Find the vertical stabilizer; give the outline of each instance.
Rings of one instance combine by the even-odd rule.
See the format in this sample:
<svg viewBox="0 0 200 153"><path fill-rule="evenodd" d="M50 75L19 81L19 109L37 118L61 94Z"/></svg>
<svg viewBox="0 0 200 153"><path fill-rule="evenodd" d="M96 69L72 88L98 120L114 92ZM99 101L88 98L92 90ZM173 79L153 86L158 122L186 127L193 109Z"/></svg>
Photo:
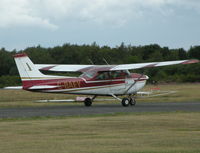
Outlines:
<svg viewBox="0 0 200 153"><path fill-rule="evenodd" d="M36 90L50 88L50 87L52 88L52 85L48 86L50 85L48 83L55 79L59 79L61 78L63 79L65 77L60 76L46 75L42 74L33 63L27 55L28 54L23 53L22 54L18 54L14 55L14 57L20 76L22 81L23 87L23 89L28 90ZM53 87L54 88L55 88L55 84Z"/></svg>
<svg viewBox="0 0 200 153"><path fill-rule="evenodd" d="M26 55L28 54L23 53L22 54L18 54L14 55L14 57L19 73L22 80L22 81L24 80L28 80L37 79L47 76L43 74L35 67L35 66L28 56Z"/></svg>

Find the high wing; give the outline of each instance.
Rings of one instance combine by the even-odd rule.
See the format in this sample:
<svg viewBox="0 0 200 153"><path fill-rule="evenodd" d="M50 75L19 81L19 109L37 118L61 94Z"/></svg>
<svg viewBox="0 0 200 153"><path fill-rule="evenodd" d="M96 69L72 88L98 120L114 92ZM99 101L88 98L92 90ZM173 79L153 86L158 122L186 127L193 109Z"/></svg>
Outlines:
<svg viewBox="0 0 200 153"><path fill-rule="evenodd" d="M47 71L64 72L80 72L93 71L91 70L98 71L110 71L111 69L112 68L116 66L117 65L72 65L68 64L68 65L48 64L36 64L34 65L38 68L36 69Z"/></svg>
<svg viewBox="0 0 200 153"><path fill-rule="evenodd" d="M93 65L70 65L72 64L68 65L64 65L52 64L35 64L36 67L40 70L49 71L64 72L82 72L86 69L90 69L91 68L95 66Z"/></svg>
<svg viewBox="0 0 200 153"><path fill-rule="evenodd" d="M200 61L198 60L192 59L194 60L186 60L172 61L158 62L142 63L130 64L112 65L63 65L45 64L37 64L35 65L38 69L43 70L49 71L64 72L80 72L93 71L91 70L98 71L108 71L125 70L138 69L142 68L155 67L166 66L170 65L183 64L190 64L197 63Z"/></svg>
<svg viewBox="0 0 200 153"><path fill-rule="evenodd" d="M111 69L111 71L114 70L122 70L137 69L151 67L155 67L166 66L170 65L183 64L190 64L197 63L200 61L198 60L180 60L178 61L172 61L158 62L146 63L130 64L125 64L119 65Z"/></svg>

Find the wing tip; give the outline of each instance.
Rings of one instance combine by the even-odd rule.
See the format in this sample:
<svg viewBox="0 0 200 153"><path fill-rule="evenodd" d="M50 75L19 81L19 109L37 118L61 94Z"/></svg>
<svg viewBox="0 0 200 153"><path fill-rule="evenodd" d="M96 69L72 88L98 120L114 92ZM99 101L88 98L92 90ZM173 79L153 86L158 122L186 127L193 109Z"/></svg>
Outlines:
<svg viewBox="0 0 200 153"><path fill-rule="evenodd" d="M26 57L29 56L25 53L21 53L13 55L14 58Z"/></svg>
<svg viewBox="0 0 200 153"><path fill-rule="evenodd" d="M188 60L182 63L183 64L188 64L199 63L200 61L196 59L190 59L192 60Z"/></svg>

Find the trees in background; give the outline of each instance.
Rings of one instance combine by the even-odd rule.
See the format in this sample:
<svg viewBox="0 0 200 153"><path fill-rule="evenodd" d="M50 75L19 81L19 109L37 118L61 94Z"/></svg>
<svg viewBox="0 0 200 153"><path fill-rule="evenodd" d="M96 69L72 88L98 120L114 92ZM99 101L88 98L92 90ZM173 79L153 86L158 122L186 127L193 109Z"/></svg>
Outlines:
<svg viewBox="0 0 200 153"><path fill-rule="evenodd" d="M112 48L108 46L98 46L95 42L90 45L77 45L65 44L62 46L57 46L53 48L44 48L40 46L27 48L27 49L19 51L7 51L3 48L0 49L0 87L11 85L17 85L21 83L19 78L17 69L13 59L12 55L22 52L26 52L34 63L41 64L91 64L91 60L95 64L105 64L103 58L106 59L109 64L118 64L146 62L165 61L175 60L192 59L200 59L200 46L196 46L192 47L187 51L181 48L179 49L170 49L167 47L160 47L159 45L155 44L143 46L138 46L126 45L123 43L119 46L114 47ZM150 76L150 82L154 80L161 82L200 82L200 63L196 64L188 65L177 65L164 67L154 68L147 68L143 70L135 70L135 72L142 72Z"/></svg>

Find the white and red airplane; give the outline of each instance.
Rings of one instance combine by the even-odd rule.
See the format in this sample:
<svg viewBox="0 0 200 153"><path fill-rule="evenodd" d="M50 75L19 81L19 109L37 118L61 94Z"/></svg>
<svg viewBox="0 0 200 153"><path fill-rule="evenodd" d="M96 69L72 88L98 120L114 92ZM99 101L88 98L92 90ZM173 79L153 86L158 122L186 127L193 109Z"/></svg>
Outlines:
<svg viewBox="0 0 200 153"><path fill-rule="evenodd" d="M44 64L33 64L25 52L21 54L16 54L14 57L23 85L22 89L35 92L56 93L70 94L87 95L93 95L93 98L86 98L84 101L85 106L91 106L94 99L98 96L111 96L119 100L118 96L123 95L127 95L127 98L122 98L121 102L123 106L135 105L136 103L134 96L140 90L144 87L149 77L145 75L141 74L134 73L130 73L129 70L134 69L138 69L142 68L164 66L178 64L187 64L198 63L200 60L185 60L175 61L159 62L145 63L133 64L111 65L66 65ZM52 75L45 75L38 70L54 71L61 72L82 72L82 74L78 77L54 76Z"/></svg>

